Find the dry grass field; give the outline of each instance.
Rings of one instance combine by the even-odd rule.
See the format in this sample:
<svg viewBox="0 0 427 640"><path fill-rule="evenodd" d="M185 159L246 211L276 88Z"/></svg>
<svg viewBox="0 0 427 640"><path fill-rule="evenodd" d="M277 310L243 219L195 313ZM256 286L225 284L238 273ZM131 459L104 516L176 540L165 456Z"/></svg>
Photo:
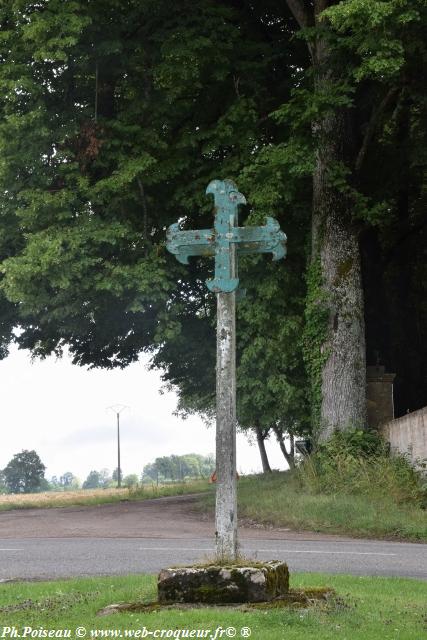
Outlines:
<svg viewBox="0 0 427 640"><path fill-rule="evenodd" d="M209 485L207 480L190 480L192 481L161 485L153 484L131 489L125 488L118 489L116 488L68 491L62 492L45 492L30 494L10 494L0 495L0 511L15 509L42 508L49 508L110 503L126 500L140 500L165 496L179 495L204 491L208 489Z"/></svg>
<svg viewBox="0 0 427 640"><path fill-rule="evenodd" d="M22 508L43 508L68 506L72 505L91 504L102 502L113 502L122 499L129 499L129 491L127 488L119 489L106 489L80 490L62 492L46 492L31 494L10 494L0 495L0 510Z"/></svg>

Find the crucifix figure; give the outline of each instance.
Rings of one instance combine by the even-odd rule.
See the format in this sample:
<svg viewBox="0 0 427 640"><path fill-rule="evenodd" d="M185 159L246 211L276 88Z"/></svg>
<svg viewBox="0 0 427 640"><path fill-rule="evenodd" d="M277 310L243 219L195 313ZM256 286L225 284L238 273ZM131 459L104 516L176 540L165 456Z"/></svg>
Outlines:
<svg viewBox="0 0 427 640"><path fill-rule="evenodd" d="M237 554L237 502L236 479L236 337L235 324L236 290L239 284L237 269L237 259L239 255L254 253L272 253L274 261L286 256L286 236L275 219L267 217L265 226L238 227L238 206L247 202L231 180L212 180L205 193L214 195L215 213L214 228L201 230L181 230L178 223L168 228L166 247L182 264L187 264L190 256L215 256L215 278L206 281L208 288L217 295L217 352L216 375L216 474L217 478L215 519L216 525L216 554L218 559L235 559Z"/></svg>

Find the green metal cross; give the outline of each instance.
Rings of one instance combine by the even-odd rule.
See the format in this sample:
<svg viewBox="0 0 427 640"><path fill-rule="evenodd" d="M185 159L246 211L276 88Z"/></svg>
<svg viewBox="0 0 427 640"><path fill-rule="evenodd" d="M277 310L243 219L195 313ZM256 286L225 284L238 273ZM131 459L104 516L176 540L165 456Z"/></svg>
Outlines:
<svg viewBox="0 0 427 640"><path fill-rule="evenodd" d="M173 224L168 228L166 247L182 264L188 264L189 256L215 256L215 279L205 281L208 287L213 292L217 293L221 292L230 293L238 288L239 280L237 276L236 251L238 255L254 253L273 253L273 259L277 260L286 256L286 235L280 230L279 223L273 218L267 217L265 226L253 227L238 227L238 205L246 203L245 197L239 192L235 184L230 180L214 180L207 186L206 194L214 194L215 212L214 229L193 230L181 230L178 223Z"/></svg>
<svg viewBox="0 0 427 640"><path fill-rule="evenodd" d="M182 263L187 264L189 256L215 256L215 278L207 281L208 288L217 294L217 357L216 374L217 378L216 397L216 466L217 478L215 515L216 529L216 555L219 560L233 559L237 558L237 500L236 477L236 328L235 324L236 292L239 282L237 275L237 256L242 254L271 252L275 260L286 256L286 236L273 218L267 218L266 225L258 227L238 227L238 206L247 202L233 182L214 180L208 185L207 194L214 194L215 218L213 229L193 231L180 230L179 224L172 224L167 231L167 248Z"/></svg>

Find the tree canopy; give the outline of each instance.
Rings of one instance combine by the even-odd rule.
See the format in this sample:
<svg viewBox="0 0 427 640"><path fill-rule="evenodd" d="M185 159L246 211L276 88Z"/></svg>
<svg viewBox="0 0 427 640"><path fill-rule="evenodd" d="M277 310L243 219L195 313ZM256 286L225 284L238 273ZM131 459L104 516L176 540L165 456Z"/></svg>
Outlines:
<svg viewBox="0 0 427 640"><path fill-rule="evenodd" d="M241 215L244 224L259 224L267 214L278 218L289 239L287 261L274 267L263 258L248 259L241 266L242 286L248 290L238 309L239 421L242 427L278 427L301 432L324 421L343 428L364 419L365 365L379 360L396 373L397 414L426 404L427 346L425 180L425 41L426 8L422 0L252 1L91 0L40 0L4 0L0 8L0 331L2 356L12 340L41 357L68 348L75 364L103 367L125 367L144 350L153 353L153 365L165 368L164 381L179 390L181 410L210 412L214 390L214 299L203 286L212 266L207 260L193 259L189 268L179 265L164 249L165 227L179 219L185 228L203 228L212 224L211 202L203 194L211 178L233 178L250 203Z"/></svg>
<svg viewBox="0 0 427 640"><path fill-rule="evenodd" d="M209 477L215 468L215 462L213 456L204 456L193 453L188 454L165 456L158 457L151 463L146 464L143 469L142 478L143 481L149 480L158 482L159 480L178 481L187 478L194 478Z"/></svg>
<svg viewBox="0 0 427 640"><path fill-rule="evenodd" d="M102 486L101 474L100 472L96 470L92 470L88 475L82 486L83 489L94 489L101 488Z"/></svg>
<svg viewBox="0 0 427 640"><path fill-rule="evenodd" d="M9 493L30 493L38 490L44 478L45 467L36 451L32 450L23 450L22 452L15 454L6 467L2 470L3 481Z"/></svg>

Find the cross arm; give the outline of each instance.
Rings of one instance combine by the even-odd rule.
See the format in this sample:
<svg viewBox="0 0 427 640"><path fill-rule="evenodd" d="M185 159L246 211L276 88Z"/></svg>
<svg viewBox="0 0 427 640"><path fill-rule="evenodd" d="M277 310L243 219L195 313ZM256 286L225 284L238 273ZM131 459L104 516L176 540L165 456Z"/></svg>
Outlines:
<svg viewBox="0 0 427 640"><path fill-rule="evenodd" d="M175 255L176 259L183 264L188 264L188 258L191 256L211 256L215 255L215 235L214 230L210 229L200 230L181 230L178 223L170 225L167 231L167 236L166 245L168 250Z"/></svg>
<svg viewBox="0 0 427 640"><path fill-rule="evenodd" d="M279 223L273 218L267 216L266 225L258 227L235 227L233 230L233 240L237 245L237 250L240 255L255 253L273 253L273 260L277 260L286 256L286 247L287 237L280 229Z"/></svg>

